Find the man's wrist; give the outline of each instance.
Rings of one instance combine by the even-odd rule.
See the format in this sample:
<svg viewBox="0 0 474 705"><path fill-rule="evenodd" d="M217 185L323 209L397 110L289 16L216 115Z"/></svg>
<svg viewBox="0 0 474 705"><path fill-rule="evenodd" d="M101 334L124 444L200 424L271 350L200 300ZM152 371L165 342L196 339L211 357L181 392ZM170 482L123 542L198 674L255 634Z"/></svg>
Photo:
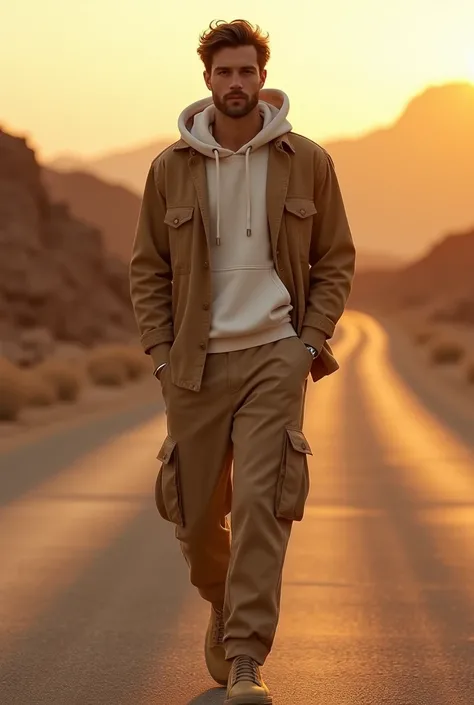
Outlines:
<svg viewBox="0 0 474 705"><path fill-rule="evenodd" d="M160 379L160 376L162 371L165 366L166 368L167 363L165 362L156 367L153 373L154 376L158 379Z"/></svg>
<svg viewBox="0 0 474 705"><path fill-rule="evenodd" d="M308 350L312 356L313 358L313 360L317 358L319 354L317 350L311 345L305 343L305 345Z"/></svg>

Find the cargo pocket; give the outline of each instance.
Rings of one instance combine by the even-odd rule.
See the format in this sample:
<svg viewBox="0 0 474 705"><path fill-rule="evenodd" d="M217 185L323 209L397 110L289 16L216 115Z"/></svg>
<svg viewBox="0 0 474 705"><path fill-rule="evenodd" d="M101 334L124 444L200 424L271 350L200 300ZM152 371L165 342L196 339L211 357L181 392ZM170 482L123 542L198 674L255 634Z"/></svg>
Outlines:
<svg viewBox="0 0 474 705"><path fill-rule="evenodd" d="M184 518L183 514L179 472L178 453L175 441L168 435L163 444L156 458L162 462L155 485L155 500L157 508L161 516L166 520L177 525L184 526Z"/></svg>
<svg viewBox="0 0 474 705"><path fill-rule="evenodd" d="M286 519L292 521L300 521L303 517L305 505L310 486L307 455L313 453L302 431L298 429L286 428L285 434L282 461L277 488L275 510L277 518Z"/></svg>

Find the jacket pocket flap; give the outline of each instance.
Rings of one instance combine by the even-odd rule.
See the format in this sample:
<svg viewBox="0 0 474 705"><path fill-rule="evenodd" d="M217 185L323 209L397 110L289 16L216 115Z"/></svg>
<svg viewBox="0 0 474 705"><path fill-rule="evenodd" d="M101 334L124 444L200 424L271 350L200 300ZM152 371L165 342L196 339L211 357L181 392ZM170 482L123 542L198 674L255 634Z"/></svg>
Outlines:
<svg viewBox="0 0 474 705"><path fill-rule="evenodd" d="M302 431L297 429L291 429L287 428L286 431L292 446L294 450L298 452L312 455L312 452L308 442L305 437Z"/></svg>
<svg viewBox="0 0 474 705"><path fill-rule="evenodd" d="M194 210L193 206L181 206L177 207L172 207L167 209L165 217L164 222L171 227L178 228L183 224L191 219L193 215Z"/></svg>
<svg viewBox="0 0 474 705"><path fill-rule="evenodd" d="M313 201L309 199L299 198L287 198L285 202L285 207L287 211L300 218L304 218L315 215L318 212Z"/></svg>
<svg viewBox="0 0 474 705"><path fill-rule="evenodd" d="M163 443L161 448L156 458L166 464L170 462L177 442L168 435Z"/></svg>

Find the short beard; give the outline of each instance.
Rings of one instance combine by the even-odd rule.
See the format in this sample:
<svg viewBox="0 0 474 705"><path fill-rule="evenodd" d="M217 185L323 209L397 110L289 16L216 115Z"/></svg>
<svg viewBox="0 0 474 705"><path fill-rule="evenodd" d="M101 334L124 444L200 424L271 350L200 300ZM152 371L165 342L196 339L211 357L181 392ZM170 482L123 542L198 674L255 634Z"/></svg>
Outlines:
<svg viewBox="0 0 474 705"><path fill-rule="evenodd" d="M213 99L216 109L228 117L238 119L246 116L253 111L258 104L259 100L259 93L255 93L249 97L245 96L245 102L238 105L230 105L228 100L225 99L221 100L217 95L213 93Z"/></svg>

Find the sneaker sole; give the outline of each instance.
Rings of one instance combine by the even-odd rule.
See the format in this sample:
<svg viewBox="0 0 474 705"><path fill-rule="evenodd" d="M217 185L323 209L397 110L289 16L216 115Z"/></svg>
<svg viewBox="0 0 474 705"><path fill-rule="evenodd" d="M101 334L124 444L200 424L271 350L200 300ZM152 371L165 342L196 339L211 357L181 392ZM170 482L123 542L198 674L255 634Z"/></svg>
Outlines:
<svg viewBox="0 0 474 705"><path fill-rule="evenodd" d="M273 705L273 700L271 696L264 696L260 697L254 696L236 696L225 700L224 705Z"/></svg>

